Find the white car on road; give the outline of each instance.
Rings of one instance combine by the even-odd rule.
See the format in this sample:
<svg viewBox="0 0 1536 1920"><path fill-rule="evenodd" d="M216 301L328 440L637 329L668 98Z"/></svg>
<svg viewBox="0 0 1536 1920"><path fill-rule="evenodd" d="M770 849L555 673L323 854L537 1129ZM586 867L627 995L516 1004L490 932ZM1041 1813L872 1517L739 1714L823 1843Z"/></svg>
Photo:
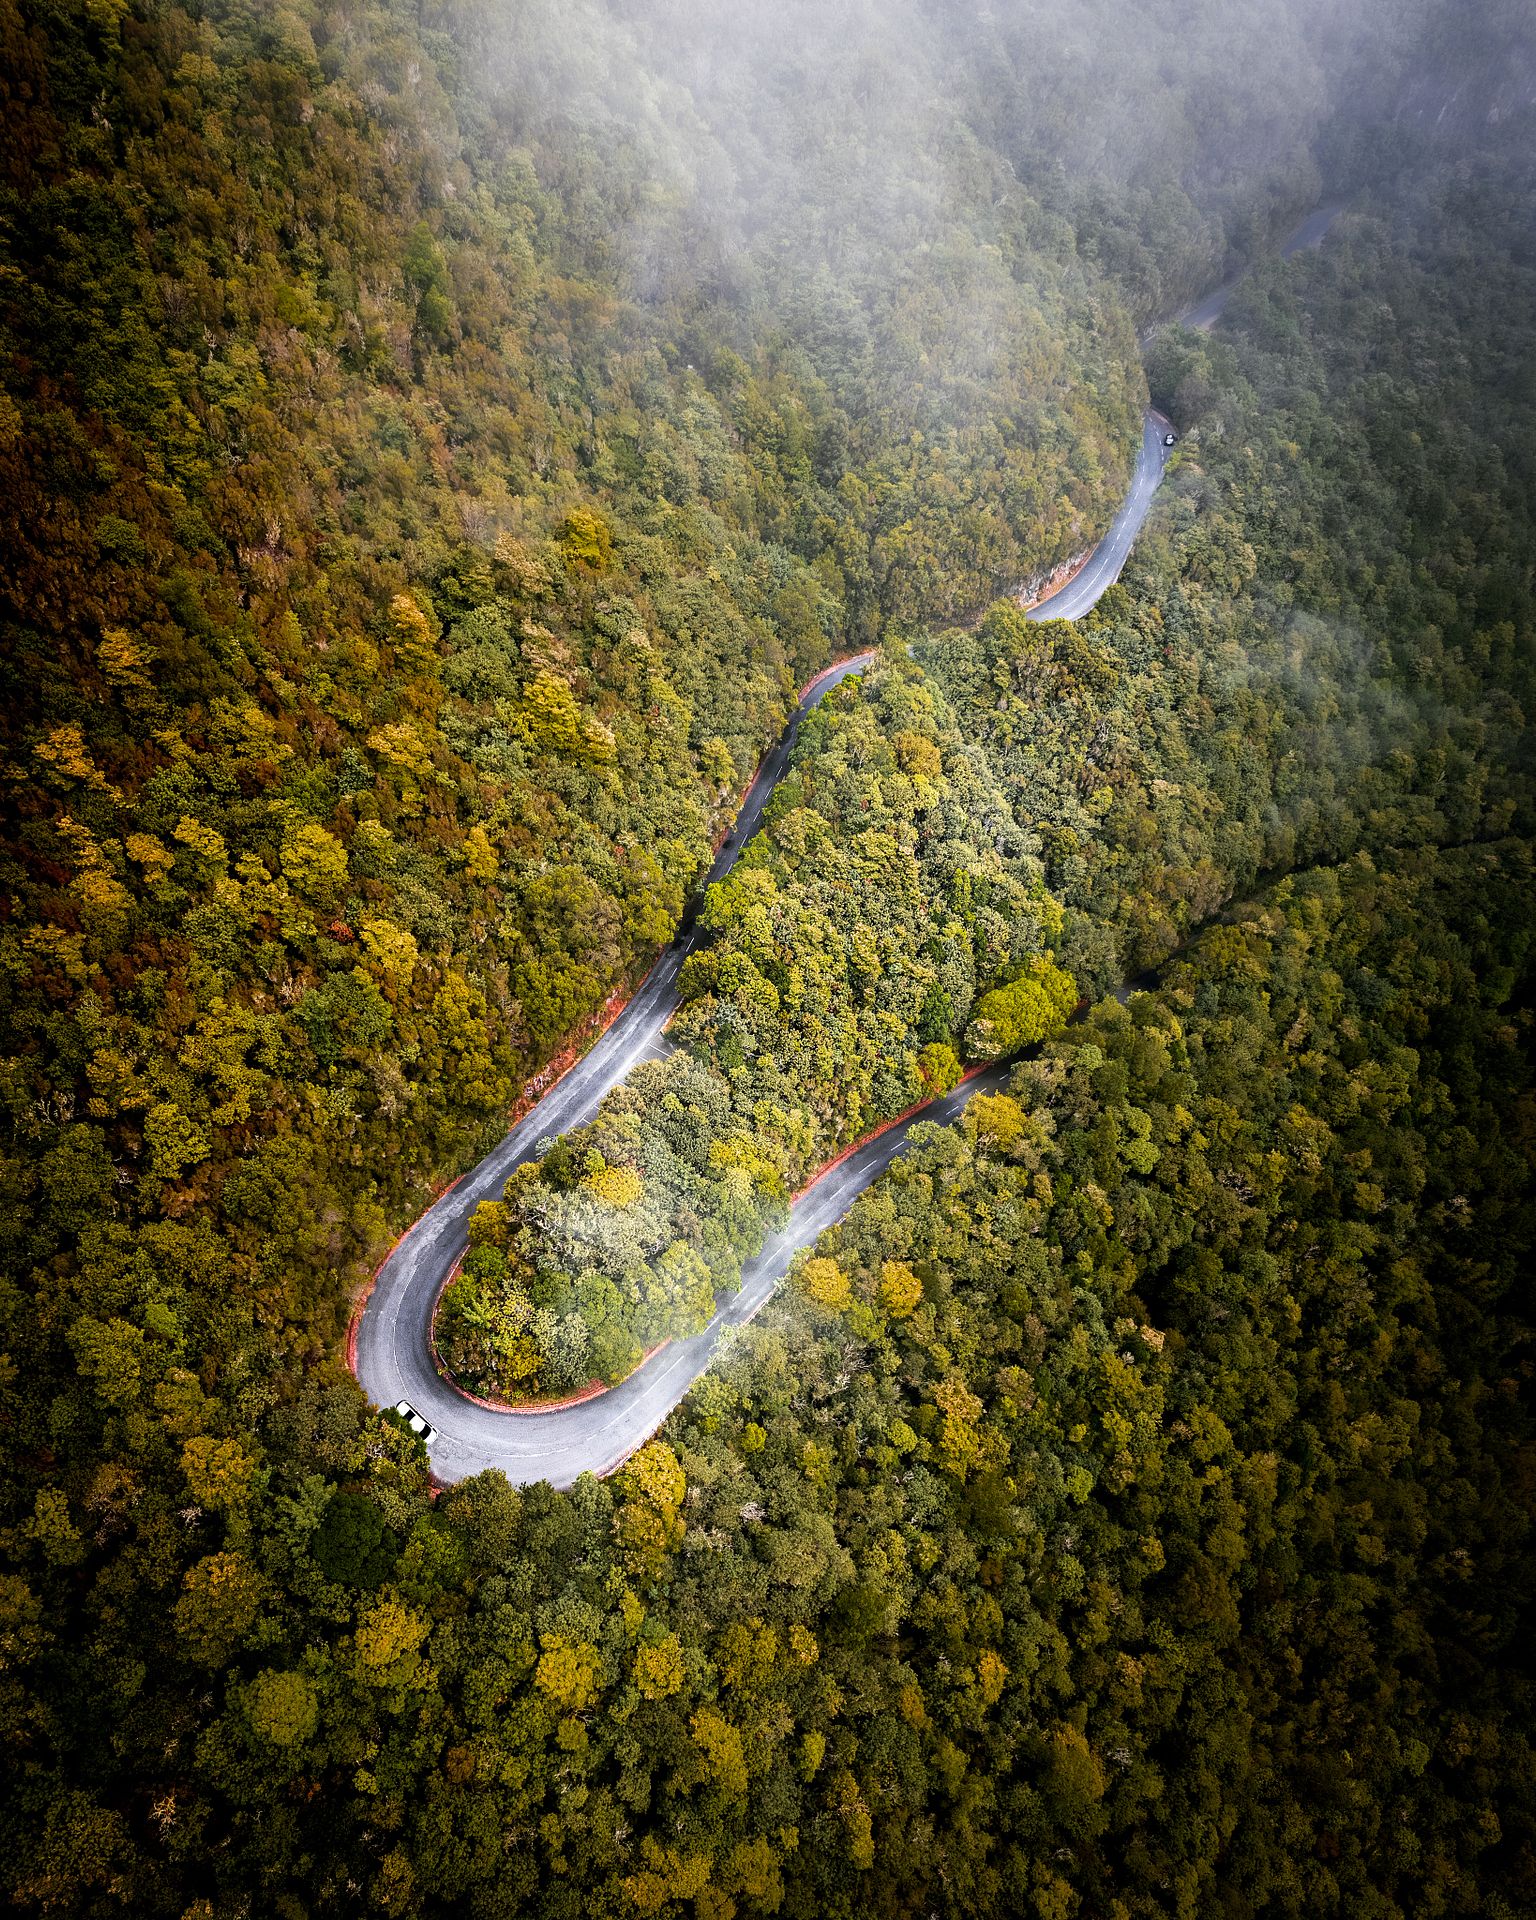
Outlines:
<svg viewBox="0 0 1536 1920"><path fill-rule="evenodd" d="M405 1399L396 1403L394 1411L405 1423L412 1433L426 1445L430 1445L437 1437L436 1430Z"/></svg>

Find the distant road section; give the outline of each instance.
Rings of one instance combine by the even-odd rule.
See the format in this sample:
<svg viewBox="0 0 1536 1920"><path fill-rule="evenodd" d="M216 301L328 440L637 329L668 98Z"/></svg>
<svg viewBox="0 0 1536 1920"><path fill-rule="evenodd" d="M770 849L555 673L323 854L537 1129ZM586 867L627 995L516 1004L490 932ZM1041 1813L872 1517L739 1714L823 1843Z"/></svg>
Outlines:
<svg viewBox="0 0 1536 1920"><path fill-rule="evenodd" d="M1344 210L1343 202L1319 208L1296 228L1280 249L1282 259L1288 260L1301 251L1315 250L1320 247L1329 230Z"/></svg>
<svg viewBox="0 0 1536 1920"><path fill-rule="evenodd" d="M1171 450L1164 439L1173 430L1171 421L1150 408L1144 416L1143 434L1130 489L1112 525L1082 569L1062 587L1027 610L1027 617L1033 621L1080 618L1091 609L1107 588L1118 580L1150 508ZM1295 229L1280 249L1282 259L1318 247L1343 209L1339 204L1318 209ZM1178 317L1182 325L1208 331L1218 322L1240 280L1223 285Z"/></svg>
<svg viewBox="0 0 1536 1920"><path fill-rule="evenodd" d="M354 1351L356 1375L371 1401L387 1408L405 1399L438 1430L429 1452L435 1476L448 1483L494 1467L515 1482L568 1486L583 1473L611 1472L657 1429L709 1364L723 1336L747 1323L772 1295L798 1250L810 1246L901 1153L916 1126L953 1121L976 1091L995 1092L1007 1082L1009 1067L993 1066L835 1164L792 1204L788 1223L745 1268L741 1290L721 1304L702 1333L659 1350L622 1384L588 1401L543 1412L497 1411L467 1399L438 1374L431 1353L431 1326L439 1294L466 1248L468 1220L481 1200L499 1198L509 1174L536 1155L537 1145L594 1118L604 1096L640 1062L662 1050L664 1030L678 1004L676 978L697 937L691 909L681 930L612 1025L481 1163L436 1202L386 1258L358 1323ZM1166 463L1168 421L1149 410L1130 490L1106 535L1076 577L1028 612L1031 620L1079 619L1119 576L1150 507ZM802 720L830 688L866 667L875 656L867 652L830 668L809 685L784 734L763 761L705 881L722 879L759 824L768 799L788 765ZM1341 208L1315 212L1286 240L1282 256L1319 245ZM1233 289L1228 284L1180 317L1185 325L1209 327L1219 318Z"/></svg>
<svg viewBox="0 0 1536 1920"><path fill-rule="evenodd" d="M1295 228L1280 248L1280 258L1288 260L1300 252L1317 249L1344 208L1342 204L1332 204L1316 210ZM1179 323L1187 327L1208 331L1217 323L1241 280L1240 276L1223 285L1178 316Z"/></svg>

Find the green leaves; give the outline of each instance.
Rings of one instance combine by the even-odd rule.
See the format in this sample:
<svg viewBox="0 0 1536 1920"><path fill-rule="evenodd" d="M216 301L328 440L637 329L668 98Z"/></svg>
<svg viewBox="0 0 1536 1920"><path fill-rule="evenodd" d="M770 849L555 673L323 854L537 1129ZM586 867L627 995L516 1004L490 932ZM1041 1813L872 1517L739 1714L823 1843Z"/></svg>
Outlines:
<svg viewBox="0 0 1536 1920"><path fill-rule="evenodd" d="M1060 1031L1077 1002L1079 992L1073 977L1043 955L1032 962L1029 971L1004 987L992 990L981 997L966 1033L966 1050L972 1059L989 1060L1005 1058Z"/></svg>
<svg viewBox="0 0 1536 1920"><path fill-rule="evenodd" d="M263 1740L278 1748L287 1749L303 1743L316 1731L319 1715L318 1699L312 1682L303 1673L266 1670L255 1677L246 1695L246 1710L253 1730Z"/></svg>
<svg viewBox="0 0 1536 1920"><path fill-rule="evenodd" d="M0 1649L8 1894L26 1910L787 1914L1528 1911L1528 1219L1530 791L1530 182L1469 136L1441 181L1403 172L1413 113L1390 129L1397 206L1364 201L1320 259L1258 269L1220 337L1160 336L1150 378L1189 431L1125 579L1086 623L1029 623L1001 594L1080 549L1114 506L1143 395L1131 324L1168 309L1306 183L1320 72L1357 84L1335 21L1322 64L1289 10L1083 8L848 37L846 10L653 9L639 38L611 11L522 5L511 40L459 8L261 8L91 4L12 9L0 416L9 792L0 965L4 1107ZM708 904L673 1055L482 1217L438 1332L467 1379L550 1393L623 1377L648 1341L695 1329L809 1169L979 1059L1044 1048L959 1128L922 1135L622 1477L557 1493L483 1475L432 1500L420 1443L362 1406L339 1361L353 1294L399 1227L499 1129L523 1082L663 945L791 691L837 652L914 634L816 713L766 828ZM1058 1032L1071 1003L1184 950L1157 988ZM1455 57L1394 45L1393 66L1461 85ZM1258 873L1346 863L1245 900Z"/></svg>
<svg viewBox="0 0 1536 1920"><path fill-rule="evenodd" d="M392 1534L377 1503L363 1493L340 1489L332 1495L319 1526L310 1538L309 1550L326 1577L348 1587L371 1590L380 1586L392 1571L399 1551L399 1539Z"/></svg>

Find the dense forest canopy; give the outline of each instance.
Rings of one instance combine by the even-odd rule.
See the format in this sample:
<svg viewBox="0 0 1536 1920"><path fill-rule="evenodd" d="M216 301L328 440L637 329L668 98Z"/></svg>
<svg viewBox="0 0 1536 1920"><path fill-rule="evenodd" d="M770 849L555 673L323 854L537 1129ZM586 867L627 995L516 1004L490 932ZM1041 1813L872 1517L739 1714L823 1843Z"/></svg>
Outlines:
<svg viewBox="0 0 1536 1920"><path fill-rule="evenodd" d="M1516 1915L1536 1907L1531 943L1536 597L1536 62L1520 5L809 5L457 0L0 0L0 719L6 750L1 830L0 1687L7 1897L30 1913L621 1915ZM619 1475L559 1493L487 1474L440 1491L417 1440L367 1404L345 1366L345 1326L382 1252L671 940L747 778L812 673L869 647L875 663L814 712L759 835L703 902L670 1047L484 1210L439 1324L445 1358L476 1391L560 1392L702 1322L798 1185L845 1144L986 1061L1025 1053L1008 1086L920 1137ZM1084 622L1026 622L1018 600L1093 543L1118 504L1149 398L1181 437L1131 568ZM1324 198L1346 205L1322 252L1280 264L1276 240ZM1243 270L1215 335L1161 322Z"/></svg>

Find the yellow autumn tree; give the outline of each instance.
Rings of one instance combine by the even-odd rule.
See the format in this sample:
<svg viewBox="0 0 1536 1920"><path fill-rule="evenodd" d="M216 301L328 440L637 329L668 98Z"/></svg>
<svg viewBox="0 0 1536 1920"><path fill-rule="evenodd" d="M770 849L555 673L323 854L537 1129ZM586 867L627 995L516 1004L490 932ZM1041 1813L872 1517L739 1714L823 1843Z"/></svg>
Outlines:
<svg viewBox="0 0 1536 1920"><path fill-rule="evenodd" d="M250 1497L255 1461L233 1438L198 1435L188 1440L182 1449L181 1468L195 1503L207 1509L229 1513L242 1509Z"/></svg>
<svg viewBox="0 0 1536 1920"><path fill-rule="evenodd" d="M119 790L100 772L85 744L82 729L78 723L68 723L54 728L33 750L36 760L63 785L78 785L112 798L121 798Z"/></svg>
<svg viewBox="0 0 1536 1920"><path fill-rule="evenodd" d="M647 1699L658 1700L672 1696L681 1690L685 1678L681 1644L677 1635L672 1633L655 1642L641 1645L636 1651L633 1668L633 1676L637 1689Z"/></svg>
<svg viewBox="0 0 1536 1920"><path fill-rule="evenodd" d="M706 1705L695 1712L689 1725L692 1737L703 1756L708 1778L727 1797L740 1798L746 1794L748 1779L741 1731L714 1706Z"/></svg>
<svg viewBox="0 0 1536 1920"><path fill-rule="evenodd" d="M569 684L557 674L546 669L540 671L524 693L521 712L527 731L535 744L567 757L579 757L584 737L582 717Z"/></svg>
<svg viewBox="0 0 1536 1920"><path fill-rule="evenodd" d="M389 616L390 639L396 659L408 672L419 675L434 668L436 663L436 644L431 625L419 602L410 592L399 592L391 600Z"/></svg>
<svg viewBox="0 0 1536 1920"><path fill-rule="evenodd" d="M848 1278L834 1259L814 1255L803 1264L798 1275L798 1283L802 1292L816 1304L832 1311L841 1311L847 1307L851 1298Z"/></svg>
<svg viewBox="0 0 1536 1920"><path fill-rule="evenodd" d="M152 689L153 683L148 670L154 659L153 651L122 628L105 629L97 648L97 662L105 678L113 685L124 690L148 691Z"/></svg>
<svg viewBox="0 0 1536 1920"><path fill-rule="evenodd" d="M257 1618L265 1587L258 1570L240 1553L225 1551L206 1556L189 1569L183 1579L183 1591L173 1611L174 1631L192 1659L209 1667L221 1666Z"/></svg>
<svg viewBox="0 0 1536 1920"><path fill-rule="evenodd" d="M644 1192L644 1183L639 1173L625 1165L605 1165L584 1176L582 1185L595 1198L607 1205L619 1209L627 1208L639 1200Z"/></svg>
<svg viewBox="0 0 1536 1920"><path fill-rule="evenodd" d="M124 837L124 848L130 859L142 869L147 884L153 888L162 884L169 874L173 863L173 856L160 839L151 834L133 832Z"/></svg>
<svg viewBox="0 0 1536 1920"><path fill-rule="evenodd" d="M935 1388L934 1398L942 1414L938 1445L943 1466L963 1477L975 1461L980 1448L978 1425L983 1412L983 1402L956 1376Z"/></svg>
<svg viewBox="0 0 1536 1920"><path fill-rule="evenodd" d="M560 542L562 554L567 564L597 572L605 571L612 562L613 543L611 529L601 516L589 509L575 509L567 515L561 527Z"/></svg>
<svg viewBox="0 0 1536 1920"><path fill-rule="evenodd" d="M597 1696L602 1675L602 1658L592 1645L558 1632L541 1635L541 1652L535 1671L535 1685L557 1706L568 1712L578 1712L590 1705Z"/></svg>
<svg viewBox="0 0 1536 1920"><path fill-rule="evenodd" d="M292 823L284 832L281 848L281 863L284 876L300 892L321 906L331 905L347 882L348 870L346 850L338 839L315 822Z"/></svg>
<svg viewBox="0 0 1536 1920"><path fill-rule="evenodd" d="M399 985L409 982L419 960L419 950L415 938L408 930L386 918L366 918L361 921L359 932L368 970L384 983Z"/></svg>
<svg viewBox="0 0 1536 1920"><path fill-rule="evenodd" d="M182 1110L176 1102L166 1100L155 1103L146 1113L143 1125L143 1138L149 1172L156 1178L176 1180L190 1167L206 1159L212 1150L209 1133Z"/></svg>
<svg viewBox="0 0 1536 1920"><path fill-rule="evenodd" d="M663 1442L654 1441L637 1451L617 1480L623 1498L614 1519L614 1532L622 1557L634 1574L655 1579L665 1567L669 1556L682 1541L684 1532L680 1511L687 1488L686 1476L672 1449Z"/></svg>
<svg viewBox="0 0 1536 1920"><path fill-rule="evenodd" d="M886 1259L882 1264L878 1290L879 1303L892 1319L902 1319L910 1316L922 1300L922 1283L908 1263Z"/></svg>
<svg viewBox="0 0 1536 1920"><path fill-rule="evenodd" d="M996 1153L1007 1153L1018 1141L1025 1129L1025 1111L1018 1101L1006 1094L991 1096L976 1093L968 1103L963 1118L964 1131L981 1147Z"/></svg>
<svg viewBox="0 0 1536 1920"><path fill-rule="evenodd" d="M318 1721L318 1702L315 1688L306 1676L298 1672L266 1670L256 1676L246 1694L246 1712L254 1731L264 1740L281 1747L293 1746L308 1738L314 1731Z"/></svg>
<svg viewBox="0 0 1536 1920"><path fill-rule="evenodd" d="M373 1604L359 1620L353 1641L363 1678L374 1685L398 1685L415 1677L419 1664L419 1650L429 1631L428 1624L398 1599L386 1597Z"/></svg>
<svg viewBox="0 0 1536 1920"><path fill-rule="evenodd" d="M500 859L483 825L477 822L468 831L459 845L466 873L471 879L486 885L497 879L500 871Z"/></svg>

